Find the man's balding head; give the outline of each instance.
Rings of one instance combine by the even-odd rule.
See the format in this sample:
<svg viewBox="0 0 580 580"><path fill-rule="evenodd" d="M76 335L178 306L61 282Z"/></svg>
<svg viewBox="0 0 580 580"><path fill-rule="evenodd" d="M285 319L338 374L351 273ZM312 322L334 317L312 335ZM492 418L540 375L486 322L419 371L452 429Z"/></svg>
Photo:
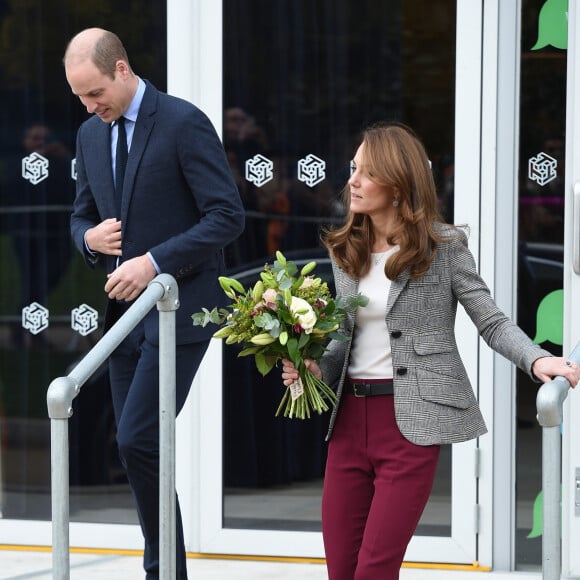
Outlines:
<svg viewBox="0 0 580 580"><path fill-rule="evenodd" d="M121 41L117 35L112 32L99 28L89 28L80 32L72 38L67 47L63 60L65 68L78 65L86 60L90 60L97 68L101 73L111 78L114 78L118 60L124 61L130 70L129 58L126 51Z"/></svg>
<svg viewBox="0 0 580 580"><path fill-rule="evenodd" d="M81 101L89 113L98 115L102 121L109 123L119 118L127 110L138 88L139 80L130 67L126 50L116 34L99 28L89 28L78 33L69 43L63 59L66 77L72 91Z"/></svg>

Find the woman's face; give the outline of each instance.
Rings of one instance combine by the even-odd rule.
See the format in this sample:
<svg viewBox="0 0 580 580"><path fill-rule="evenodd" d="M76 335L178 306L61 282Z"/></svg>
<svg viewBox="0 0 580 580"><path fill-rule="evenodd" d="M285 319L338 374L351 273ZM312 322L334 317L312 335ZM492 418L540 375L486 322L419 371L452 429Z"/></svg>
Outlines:
<svg viewBox="0 0 580 580"><path fill-rule="evenodd" d="M393 206L394 194L393 189L386 186L380 185L374 181L364 164L364 143L359 146L353 161L353 172L348 182L350 193L350 209L353 213L362 214L366 214L370 216L383 216L396 210Z"/></svg>

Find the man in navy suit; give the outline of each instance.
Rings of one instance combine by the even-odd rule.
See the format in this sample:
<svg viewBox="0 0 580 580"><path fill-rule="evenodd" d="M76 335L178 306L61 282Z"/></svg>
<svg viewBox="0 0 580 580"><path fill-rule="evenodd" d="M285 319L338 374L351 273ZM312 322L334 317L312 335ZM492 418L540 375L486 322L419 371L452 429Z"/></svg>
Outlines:
<svg viewBox="0 0 580 580"><path fill-rule="evenodd" d="M176 312L177 366L177 412L182 408L213 331L192 325L191 314L212 303L221 295L217 280L224 271L222 249L243 231L244 210L221 143L208 118L192 104L159 91L133 73L124 46L114 33L93 27L77 34L69 43L64 58L66 77L72 91L92 115L78 130L76 151L77 191L70 227L75 244L91 267L102 260L108 273L104 290L109 298L104 328L109 328L158 273L169 273L177 279L181 306ZM148 579L159 578L159 533L158 314L154 308L110 357L109 368L119 450L136 502L145 542L144 566ZM187 578L181 516L177 504L177 578ZM128 154L124 167L116 164Z"/></svg>

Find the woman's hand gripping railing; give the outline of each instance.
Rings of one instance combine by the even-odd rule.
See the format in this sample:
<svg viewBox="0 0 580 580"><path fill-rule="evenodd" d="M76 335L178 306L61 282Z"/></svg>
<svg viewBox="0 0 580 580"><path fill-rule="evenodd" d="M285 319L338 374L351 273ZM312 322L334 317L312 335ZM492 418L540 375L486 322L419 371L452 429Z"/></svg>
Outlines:
<svg viewBox="0 0 580 580"><path fill-rule="evenodd" d="M69 467L68 420L72 413L72 401L79 393L82 386L156 304L159 311L160 395L160 462L161 466L160 497L160 571L163 578L175 578L175 323L175 312L179 306L178 289L175 279L167 274L161 274L151 281L145 291L101 339L67 375L53 380L48 389L47 396L48 413L51 420L51 491L52 515L53 580L70 580L69 539Z"/></svg>
<svg viewBox="0 0 580 580"><path fill-rule="evenodd" d="M561 578L561 510L560 506L561 484L561 426L563 422L563 405L570 388L570 383L566 378L558 376L551 381L543 384L538 391L536 401L538 422L543 427L542 458L543 527L542 550L542 571L544 580L555 580ZM568 358L576 364L580 364L580 343L578 343Z"/></svg>

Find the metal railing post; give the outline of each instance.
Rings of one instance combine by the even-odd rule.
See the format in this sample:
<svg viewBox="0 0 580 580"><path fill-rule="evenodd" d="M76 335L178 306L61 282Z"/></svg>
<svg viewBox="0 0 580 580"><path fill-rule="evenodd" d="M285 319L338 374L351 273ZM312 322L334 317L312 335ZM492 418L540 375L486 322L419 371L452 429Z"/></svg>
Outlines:
<svg viewBox="0 0 580 580"><path fill-rule="evenodd" d="M175 432L176 410L176 351L175 312L179 306L178 286L174 284L165 288L164 299L158 302L157 307L159 311L159 426L160 448L159 517L159 562L160 578L164 580L172 580L176 578L176 509L175 486Z"/></svg>
<svg viewBox="0 0 580 580"><path fill-rule="evenodd" d="M53 580L70 580L69 535L70 506L69 501L69 459L68 420L72 414L72 403L84 384L112 353L117 347L157 303L160 314L160 382L173 392L173 431L175 426L175 311L179 306L177 284L174 278L167 274L158 275L129 309L66 376L54 379L49 386L47 393L48 414L51 421L51 487ZM163 455L172 455L173 470L169 475L174 487L174 434L173 439L164 444L167 448ZM173 494L173 511L167 510L168 517L175 523L175 499ZM169 412L166 408L164 412L164 422ZM164 580L176 577L163 575ZM175 546L175 539L168 541Z"/></svg>
<svg viewBox="0 0 580 580"><path fill-rule="evenodd" d="M53 580L68 580L70 571L69 548L69 475L68 420L72 413L72 400L78 392L75 383L68 377L60 377L52 382L50 387L53 403L56 399L64 403L57 407L53 404L51 416L51 482L52 518L53 574Z"/></svg>
<svg viewBox="0 0 580 580"><path fill-rule="evenodd" d="M543 384L538 391L536 401L538 422L542 427L542 478L543 512L542 559L542 571L544 580L555 580L561 578L561 454L561 426L563 422L563 403L567 396L570 386L568 380L562 377L556 377L551 381ZM580 343L578 343L568 358L573 361L580 364Z"/></svg>

